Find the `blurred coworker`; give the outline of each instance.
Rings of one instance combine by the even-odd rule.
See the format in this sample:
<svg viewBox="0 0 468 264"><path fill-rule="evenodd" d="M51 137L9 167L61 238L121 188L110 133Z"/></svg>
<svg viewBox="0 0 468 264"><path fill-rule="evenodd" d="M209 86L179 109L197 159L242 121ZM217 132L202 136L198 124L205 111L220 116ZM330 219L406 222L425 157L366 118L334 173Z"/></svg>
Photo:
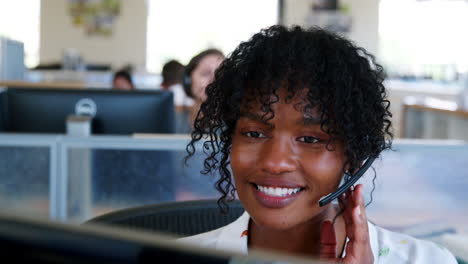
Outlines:
<svg viewBox="0 0 468 264"><path fill-rule="evenodd" d="M130 73L128 71L120 70L115 73L113 79L112 89L115 90L130 91L135 89L132 80Z"/></svg>
<svg viewBox="0 0 468 264"><path fill-rule="evenodd" d="M185 92L189 97L193 98L195 102L192 108L191 121L193 121L197 113L202 102L206 100L205 88L213 81L215 71L224 59L224 54L220 51L216 49L208 49L193 57L185 68L183 83ZM190 122L191 125L194 122Z"/></svg>
<svg viewBox="0 0 468 264"><path fill-rule="evenodd" d="M162 76L163 80L161 86L162 90L168 90L174 92L174 104L177 115L178 114L188 111L192 107L194 103L193 99L187 96L185 92L182 84L184 72L184 66L179 62L175 60L171 60L165 64L162 69Z"/></svg>

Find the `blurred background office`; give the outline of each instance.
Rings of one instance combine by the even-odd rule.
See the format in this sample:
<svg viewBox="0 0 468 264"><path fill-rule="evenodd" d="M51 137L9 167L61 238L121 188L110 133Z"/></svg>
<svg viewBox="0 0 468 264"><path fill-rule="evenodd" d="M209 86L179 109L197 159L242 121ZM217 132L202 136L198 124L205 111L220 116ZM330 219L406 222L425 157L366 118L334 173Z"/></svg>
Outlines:
<svg viewBox="0 0 468 264"><path fill-rule="evenodd" d="M426 239L436 240L453 249L459 258L468 260L460 241L467 244L468 216L466 191L468 187L468 76L468 0L131 0L2 0L0 4L0 80L1 94L0 130L0 208L63 221L81 222L101 214L122 208L166 201L217 198L213 185L216 175L202 175L202 152L186 166L182 166L190 125L190 109L197 103L183 92L183 73L192 58L204 50L215 49L228 56L238 44L263 28L274 24L312 26L317 25L346 36L375 55L387 72L386 85L393 115L396 152L384 153L382 160L374 165L377 172L376 188L369 214L374 221L387 227ZM363 180L368 186L366 199L370 200L373 175L371 170ZM130 91L117 91L118 86Z"/></svg>
<svg viewBox="0 0 468 264"><path fill-rule="evenodd" d="M2 43L21 42L24 46L24 71L17 70L13 72L11 67L2 68L2 81L19 80L31 82L50 82L59 83L69 87L110 88L114 72L129 65L133 70L132 75L136 89L160 89L162 81L162 66L172 58L185 65L196 54L207 48L218 48L225 54L229 54L235 46L260 28L277 23L288 25L298 24L303 26L318 25L345 34L376 56L388 73L387 87L391 90L390 94L395 123L395 134L402 137L423 138L449 138L466 139L466 115L461 111L467 104L467 51L468 37L463 33L467 23L467 2L462 0L368 0L352 1L288 0L238 1L234 2L205 0L191 1L138 0L128 4L122 1L111 0L101 1L67 1L35 0L7 1L1 3L0 33L3 38ZM10 67L15 59L9 58ZM13 67L20 70L20 64Z"/></svg>

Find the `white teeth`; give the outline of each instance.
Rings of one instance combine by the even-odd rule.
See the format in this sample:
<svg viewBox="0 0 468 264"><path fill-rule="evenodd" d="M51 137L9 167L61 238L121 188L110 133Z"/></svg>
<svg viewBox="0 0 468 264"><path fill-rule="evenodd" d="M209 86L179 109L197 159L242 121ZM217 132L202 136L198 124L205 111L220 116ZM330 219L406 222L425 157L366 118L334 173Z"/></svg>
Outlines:
<svg viewBox="0 0 468 264"><path fill-rule="evenodd" d="M272 187L268 187L266 193L276 194L275 189Z"/></svg>
<svg viewBox="0 0 468 264"><path fill-rule="evenodd" d="M286 196L288 193L288 188L282 188L282 196Z"/></svg>
<svg viewBox="0 0 468 264"><path fill-rule="evenodd" d="M294 194L300 191L302 189L300 188L282 188L278 187L274 188L275 187L269 187L257 185L257 189L266 194L272 196L280 197Z"/></svg>

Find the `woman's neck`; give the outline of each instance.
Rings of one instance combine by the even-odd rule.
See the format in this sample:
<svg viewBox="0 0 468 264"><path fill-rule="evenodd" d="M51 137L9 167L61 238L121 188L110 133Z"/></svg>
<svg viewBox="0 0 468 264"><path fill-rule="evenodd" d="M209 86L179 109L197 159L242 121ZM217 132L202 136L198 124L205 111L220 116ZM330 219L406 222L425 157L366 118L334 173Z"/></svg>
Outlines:
<svg viewBox="0 0 468 264"><path fill-rule="evenodd" d="M309 221L286 230L277 230L259 226L255 222L250 219L249 228L249 233L248 237L249 241L249 248L276 251L280 253L291 254L315 257L318 257L320 252L320 247L321 225L324 220L331 220L338 214L338 210L331 206L325 212L309 220ZM345 224L341 215L336 218L334 225L336 236L337 244L336 253L341 254L346 239Z"/></svg>
<svg viewBox="0 0 468 264"><path fill-rule="evenodd" d="M197 116L199 110L202 103L202 101L196 99L194 100L194 104L191 108L190 122L192 125L192 127Z"/></svg>

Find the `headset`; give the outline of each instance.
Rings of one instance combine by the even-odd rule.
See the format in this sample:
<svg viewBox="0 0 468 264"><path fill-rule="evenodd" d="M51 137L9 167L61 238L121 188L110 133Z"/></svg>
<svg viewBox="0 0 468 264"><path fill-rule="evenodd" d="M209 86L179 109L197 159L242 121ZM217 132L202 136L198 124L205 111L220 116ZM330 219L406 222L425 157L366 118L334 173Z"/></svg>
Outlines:
<svg viewBox="0 0 468 264"><path fill-rule="evenodd" d="M334 192L327 195L323 197L319 200L319 206L322 207L329 203L340 196L341 195L345 192L360 179L360 178L370 167L375 159L375 157L369 157L365 162L361 168L354 174L349 175L351 176L351 177L345 181L345 183L341 186Z"/></svg>
<svg viewBox="0 0 468 264"><path fill-rule="evenodd" d="M222 56L224 59L224 55L220 50L212 48L211 48L201 52L192 58L189 62L185 67L185 68L182 81L183 87L185 92L189 97L194 98L194 94L193 96L191 85L192 87L192 80L191 75L192 73L202 60L206 57L212 55Z"/></svg>
<svg viewBox="0 0 468 264"><path fill-rule="evenodd" d="M185 92L188 96L193 97L192 94L191 88L192 82L191 74L192 70L190 70L190 72L186 69L185 69L183 74L182 83L183 87Z"/></svg>

